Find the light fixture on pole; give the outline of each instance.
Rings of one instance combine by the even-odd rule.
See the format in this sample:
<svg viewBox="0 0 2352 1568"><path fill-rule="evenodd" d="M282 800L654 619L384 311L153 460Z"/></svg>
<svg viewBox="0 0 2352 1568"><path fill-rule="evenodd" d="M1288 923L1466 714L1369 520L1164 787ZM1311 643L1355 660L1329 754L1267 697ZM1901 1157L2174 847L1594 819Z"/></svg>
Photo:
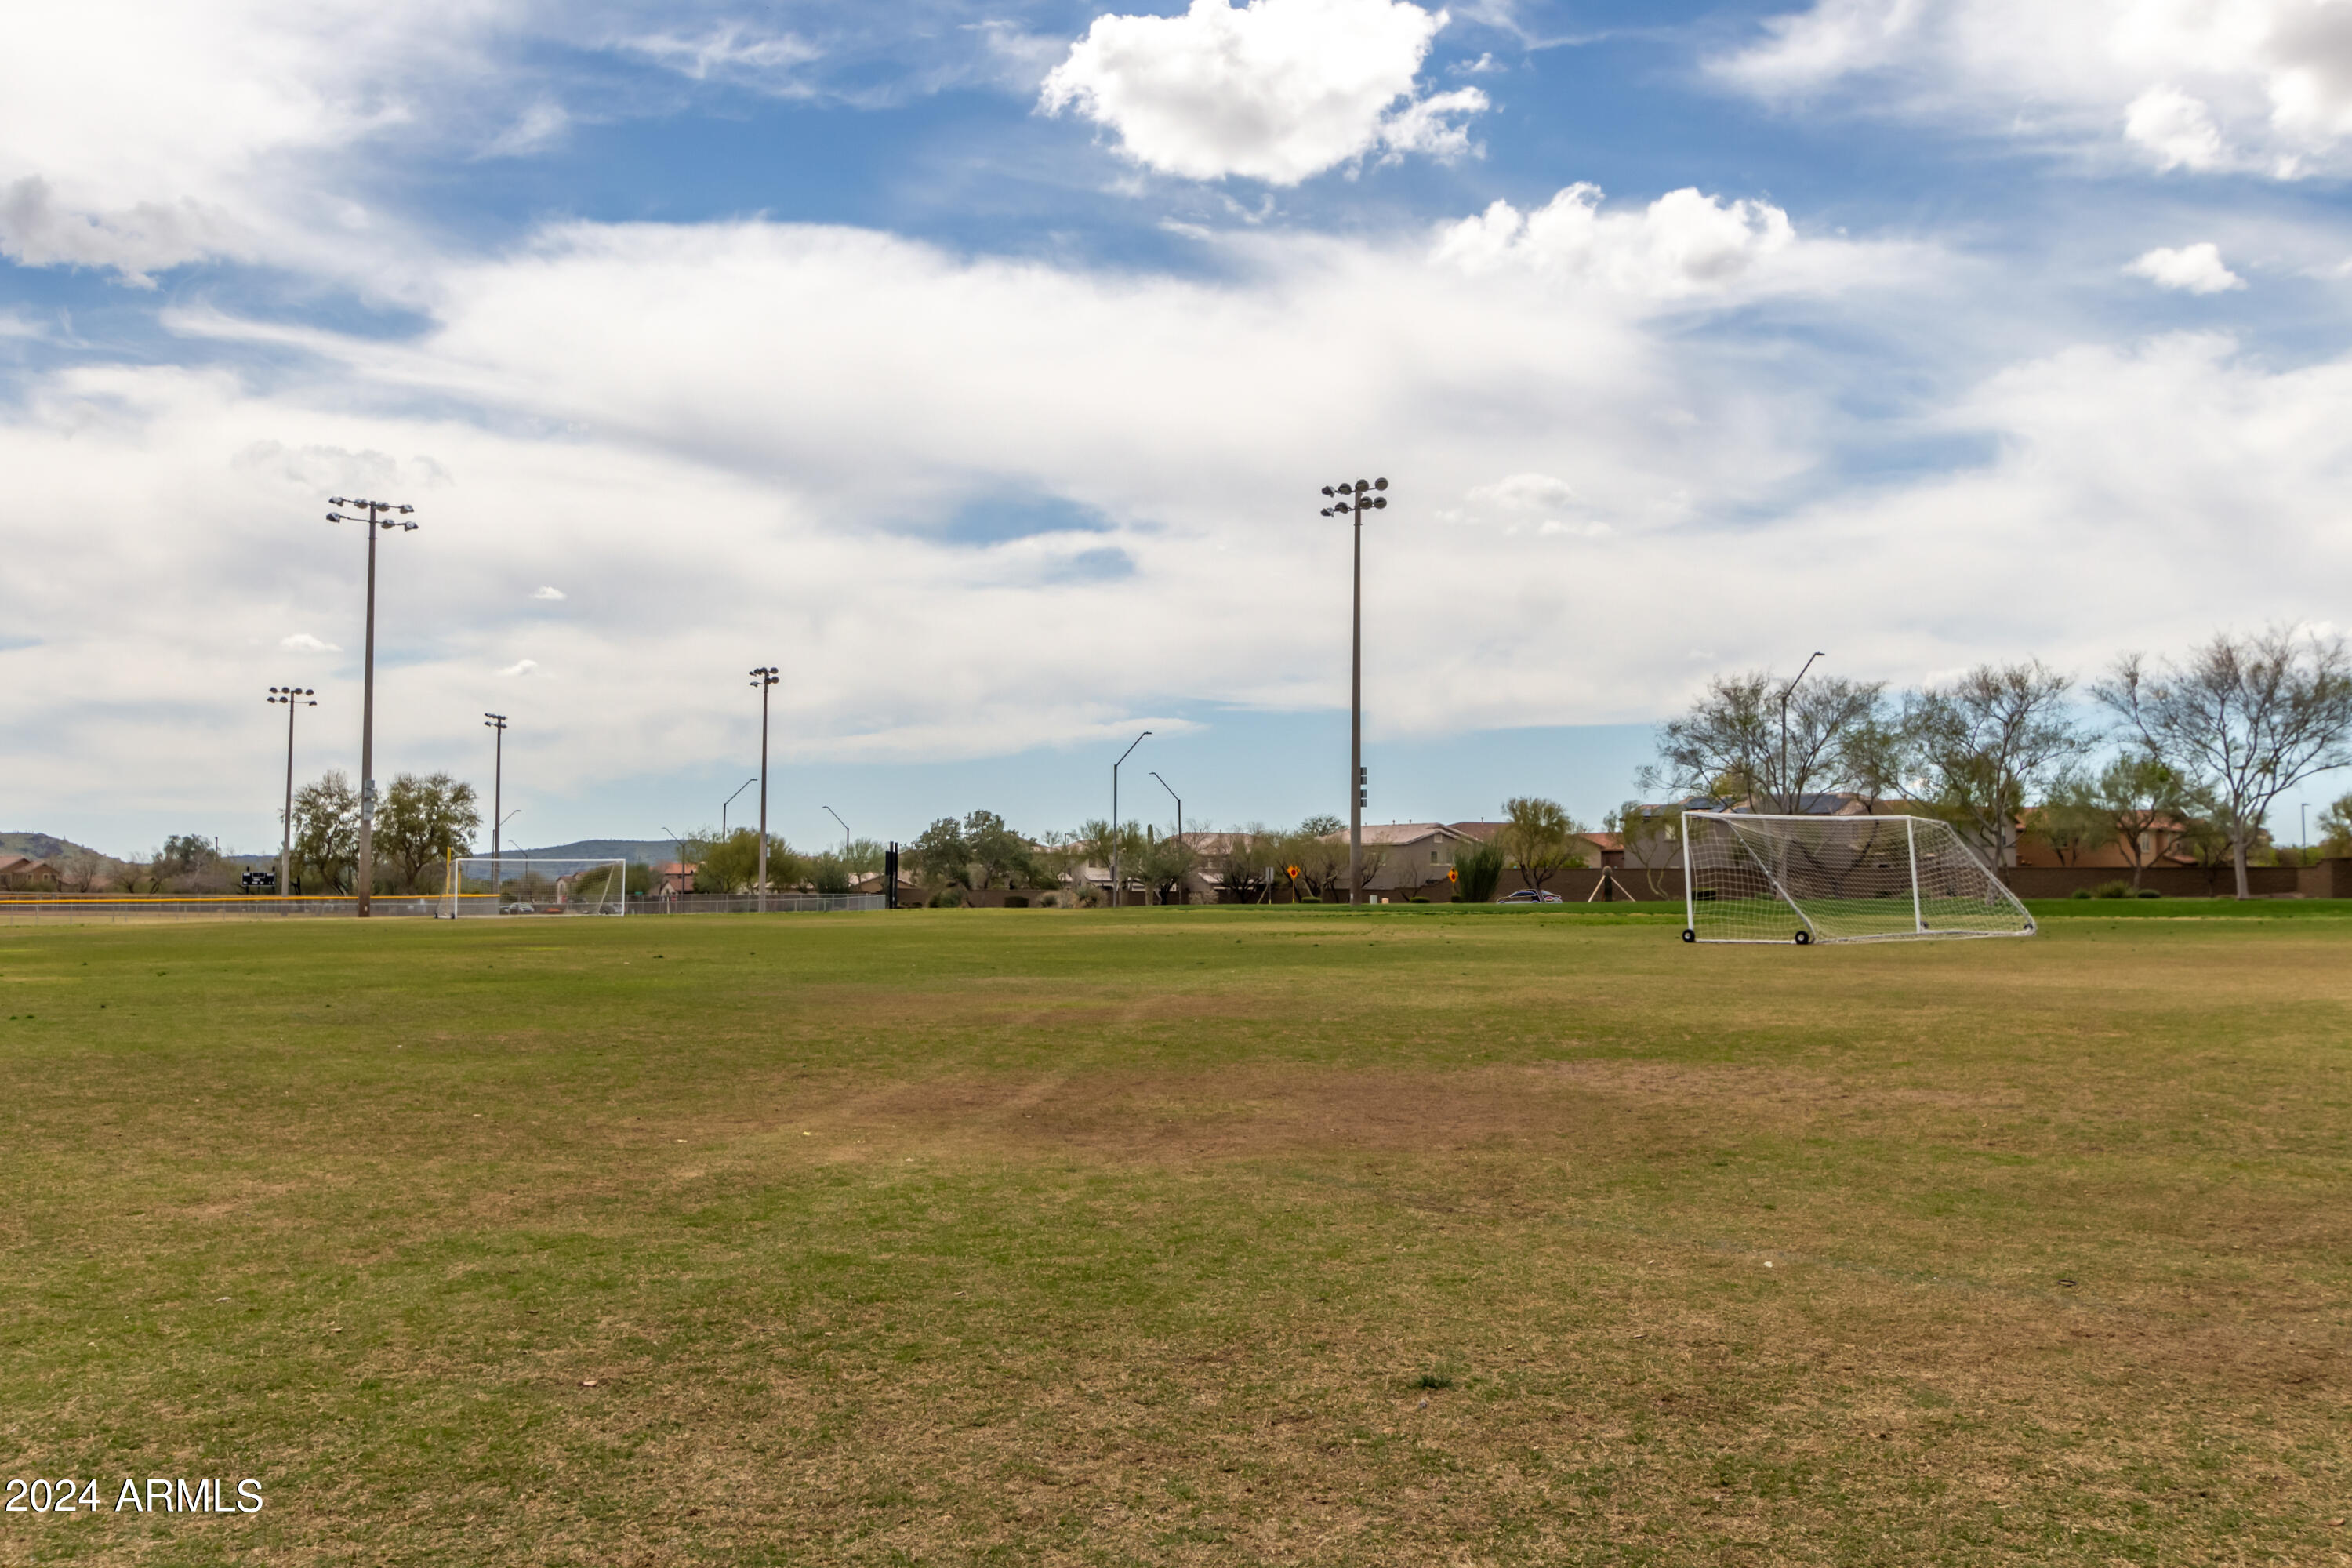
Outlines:
<svg viewBox="0 0 2352 1568"><path fill-rule="evenodd" d="M826 805L822 808L834 816L837 824L843 826L845 837L844 860L845 865L850 855L852 839L848 826L832 807Z"/></svg>
<svg viewBox="0 0 2352 1568"><path fill-rule="evenodd" d="M270 687L266 700L272 704L285 705L289 707L285 791L282 819L283 827L278 874L278 892L280 897L288 896L290 886L290 841L294 737L294 709L299 706L316 706L314 689L289 688Z"/></svg>
<svg viewBox="0 0 2352 1568"><path fill-rule="evenodd" d="M359 836L356 882L356 914L362 919L372 915L373 847L373 818L377 799L372 770L373 667L376 584L376 534L397 527L413 532L419 525L409 519L415 509L406 504L330 497L331 507L352 509L350 517L339 510L327 513L330 522L358 521L363 525L367 542L365 629Z"/></svg>
<svg viewBox="0 0 2352 1568"><path fill-rule="evenodd" d="M1363 513L1386 508L1387 497L1373 492L1385 491L1390 482L1382 477L1370 482L1362 479L1323 488L1322 494L1332 500L1319 515L1349 517L1353 525L1353 574L1350 707L1349 879L1350 904L1363 902L1361 869L1361 811L1368 799L1367 778L1361 760L1361 576Z"/></svg>
<svg viewBox="0 0 2352 1568"><path fill-rule="evenodd" d="M722 804L722 824L721 843L725 842L729 835L727 826L728 814L733 799L739 797L742 791L759 781L758 774L745 781Z"/></svg>
<svg viewBox="0 0 2352 1568"><path fill-rule="evenodd" d="M1113 908L1121 907L1121 886L1119 855L1122 836L1118 814L1118 768L1142 740L1153 732L1147 730L1141 732L1112 766L1112 813L1110 826L1111 851L1110 855L1111 891L1111 904Z"/></svg>
<svg viewBox="0 0 2352 1568"><path fill-rule="evenodd" d="M762 913L767 908L768 855L768 791L770 691L781 679L776 667L759 667L751 671L751 685L761 689L761 763L760 773L760 833L758 864L758 909Z"/></svg>
<svg viewBox="0 0 2352 1568"><path fill-rule="evenodd" d="M493 870L490 885L494 900L502 887L501 832L504 820L502 814L502 756L503 736L509 722L507 716L485 711L485 726L494 729Z"/></svg>
<svg viewBox="0 0 2352 1568"><path fill-rule="evenodd" d="M1183 835L1182 819L1182 804L1181 798L1160 774L1155 771L1150 772L1150 776L1161 783L1163 787L1171 795L1176 805L1176 836L1181 840Z"/></svg>
<svg viewBox="0 0 2352 1568"><path fill-rule="evenodd" d="M1788 768L1788 708L1791 694L1809 670L1811 664L1826 655L1818 649L1808 659L1796 677L1785 688L1780 701L1780 762L1779 782L1783 812L1794 812L1799 808L1790 804Z"/></svg>

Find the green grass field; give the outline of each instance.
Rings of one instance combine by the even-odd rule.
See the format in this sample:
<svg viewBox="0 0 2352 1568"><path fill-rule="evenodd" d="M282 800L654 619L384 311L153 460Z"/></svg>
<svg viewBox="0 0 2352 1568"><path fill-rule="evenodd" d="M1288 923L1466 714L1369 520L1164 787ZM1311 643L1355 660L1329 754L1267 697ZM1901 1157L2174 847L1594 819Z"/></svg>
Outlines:
<svg viewBox="0 0 2352 1568"><path fill-rule="evenodd" d="M258 1479L260 1513L0 1513L0 1561L167 1563L2343 1563L2352 1549L2346 1349L2352 1346L2352 918L2242 918L2178 903L2057 909L2033 941L1809 949L1685 947L1676 910L1230 910L468 922L296 922L0 929L0 1163L7 1289L0 1427L5 1477L95 1478L108 1506L128 1478Z"/></svg>

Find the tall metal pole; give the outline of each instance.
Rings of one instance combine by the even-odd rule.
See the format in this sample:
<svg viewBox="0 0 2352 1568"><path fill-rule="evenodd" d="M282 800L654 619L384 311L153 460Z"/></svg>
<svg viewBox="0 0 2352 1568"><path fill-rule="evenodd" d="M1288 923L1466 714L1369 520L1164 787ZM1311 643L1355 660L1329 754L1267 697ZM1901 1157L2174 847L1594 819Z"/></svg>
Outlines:
<svg viewBox="0 0 2352 1568"><path fill-rule="evenodd" d="M1163 789L1167 790L1176 805L1176 827L1177 837L1181 840L1183 835L1182 819L1182 804L1181 798L1167 783L1156 771L1152 771L1150 776L1162 784Z"/></svg>
<svg viewBox="0 0 2352 1568"><path fill-rule="evenodd" d="M725 842L728 837L727 824L728 815L733 799L739 797L743 789L759 781L756 776L744 781L722 804L722 824L721 843Z"/></svg>
<svg viewBox="0 0 2352 1568"><path fill-rule="evenodd" d="M1353 557L1351 625L1351 658L1349 872L1350 905L1361 905L1363 899L1361 870L1361 810L1365 796L1361 748L1361 593L1362 509L1360 504L1353 511Z"/></svg>
<svg viewBox="0 0 2352 1568"><path fill-rule="evenodd" d="M1112 812L1110 826L1111 843L1110 868L1112 884L1111 903L1113 908L1122 907L1119 851L1122 837L1119 821L1118 800L1118 774L1120 766L1142 740L1153 732L1147 731L1141 732L1112 766Z"/></svg>
<svg viewBox="0 0 2352 1568"><path fill-rule="evenodd" d="M486 727L494 728L493 873L491 889L494 900L502 886L502 752L503 736L509 721L506 715L485 712Z"/></svg>
<svg viewBox="0 0 2352 1568"><path fill-rule="evenodd" d="M279 897L290 896L290 835L295 720L294 710L297 705L315 706L314 692L312 689L270 688L268 701L281 703L289 708L285 789L282 811L281 852L278 869L278 889Z"/></svg>
<svg viewBox="0 0 2352 1568"><path fill-rule="evenodd" d="M845 864L850 854L852 839L848 826L832 807L826 805L822 808L834 816L837 824L843 826L845 835L845 845L844 857Z"/></svg>
<svg viewBox="0 0 2352 1568"><path fill-rule="evenodd" d="M331 498L331 505L352 507L367 535L366 597L363 673L363 698L356 915L362 919L372 916L373 850L373 820L377 798L373 773L373 701L375 626L377 531L397 526L412 531L419 525L406 520L415 508L400 503ZM347 519L331 510L327 519L337 523Z"/></svg>
<svg viewBox="0 0 2352 1568"><path fill-rule="evenodd" d="M1346 515L1351 518L1353 531L1351 629L1349 832L1349 879L1351 906L1363 903L1361 841L1361 811L1366 798L1365 775L1361 760L1361 575L1363 513L1386 507L1386 496L1373 493L1387 490L1390 481L1383 478L1370 481L1361 479L1323 489L1323 494L1335 500L1320 515Z"/></svg>
<svg viewBox="0 0 2352 1568"><path fill-rule="evenodd" d="M761 689L761 758L760 774L760 831L758 862L758 909L761 913L767 910L768 854L768 791L770 691L780 679L775 667L761 667L751 671L753 684Z"/></svg>
<svg viewBox="0 0 2352 1568"><path fill-rule="evenodd" d="M1794 809L1789 791L1788 761L1788 708L1792 692L1814 662L1825 655L1817 649L1808 659L1796 677L1785 688L1780 703L1780 788L1783 811L1794 814Z"/></svg>

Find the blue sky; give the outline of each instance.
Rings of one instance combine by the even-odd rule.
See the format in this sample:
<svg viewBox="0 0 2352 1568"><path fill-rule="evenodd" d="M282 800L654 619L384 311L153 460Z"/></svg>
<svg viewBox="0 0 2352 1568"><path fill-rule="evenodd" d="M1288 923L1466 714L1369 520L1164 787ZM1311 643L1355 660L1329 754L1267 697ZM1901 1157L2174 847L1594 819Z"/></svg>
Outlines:
<svg viewBox="0 0 2352 1568"><path fill-rule="evenodd" d="M1507 794L1553 794L1590 820L1632 792L1649 729L1719 669L1793 666L1822 646L1841 673L1907 685L2031 655L2088 679L2127 648L2173 655L2219 628L2347 621L2352 5L2344 0L1801 0L1721 5L1262 0L1255 5L536 4L524 0L161 5L96 2L27 22L0 68L0 453L13 611L0 636L0 716L16 736L0 818L130 852L193 828L254 848L272 842L279 738L261 689L296 679L322 692L297 767L356 766L359 540L322 521L326 495L397 491L425 526L385 544L378 768L487 773L478 711L513 713L509 778L533 841L705 824L757 751L749 665L780 663L777 820L797 841L828 836L827 803L877 837L983 805L1035 831L1101 813L1108 762L1138 729L1204 824L1344 810L1346 539L1312 510L1320 483L1378 470L1397 487L1369 546L1367 709L1376 819L1484 816Z"/></svg>

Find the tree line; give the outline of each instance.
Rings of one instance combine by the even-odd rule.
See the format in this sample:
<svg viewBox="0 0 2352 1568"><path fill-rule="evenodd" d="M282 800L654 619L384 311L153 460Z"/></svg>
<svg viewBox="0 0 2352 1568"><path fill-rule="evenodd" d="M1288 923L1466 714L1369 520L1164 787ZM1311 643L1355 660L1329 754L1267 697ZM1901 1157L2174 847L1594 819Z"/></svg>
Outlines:
<svg viewBox="0 0 2352 1568"><path fill-rule="evenodd" d="M2080 689L2096 718L2083 713L2075 679L2036 660L1977 666L1954 679L1892 694L1886 683L1826 676L1791 688L1769 670L1716 677L1688 710L1660 728L1657 763L1643 773L1643 786L1790 814L1820 808L1824 795L1851 794L1944 818L1970 836L1997 867L2014 866L2020 830L2042 832L2063 859L2114 842L2121 847L2137 880L2147 863L2173 843L2207 865L2230 864L2239 898L2248 897L2250 860L2267 842L2269 816L2282 795L2319 773L2352 765L2352 659L2342 638L2279 626L2253 635L2218 634L2177 660L2127 653ZM2319 827L2329 845L2352 854L2352 794L2325 812ZM1622 817L1630 839L1669 831L1668 814L1630 806ZM2112 742L2122 748L2112 761L2094 770L2084 757Z"/></svg>

